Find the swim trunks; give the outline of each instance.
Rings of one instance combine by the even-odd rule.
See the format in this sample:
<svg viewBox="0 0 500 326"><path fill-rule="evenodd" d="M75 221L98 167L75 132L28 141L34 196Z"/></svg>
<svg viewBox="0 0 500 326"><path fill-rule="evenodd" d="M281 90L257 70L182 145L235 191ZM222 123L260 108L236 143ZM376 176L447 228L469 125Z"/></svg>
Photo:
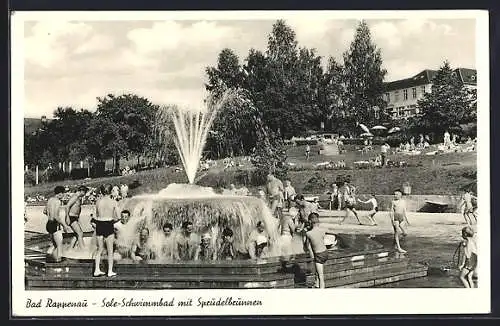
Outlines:
<svg viewBox="0 0 500 326"><path fill-rule="evenodd" d="M57 232L62 230L62 227L58 221L54 220L49 220L46 224L46 229L49 234L53 234Z"/></svg>
<svg viewBox="0 0 500 326"><path fill-rule="evenodd" d="M470 258L466 258L465 264L464 268L465 268L471 271L475 270L477 266L477 255L474 253L472 253Z"/></svg>
<svg viewBox="0 0 500 326"><path fill-rule="evenodd" d="M328 252L326 251L325 251L318 253L314 253L314 262L316 263L323 264L327 261L328 257Z"/></svg>
<svg viewBox="0 0 500 326"><path fill-rule="evenodd" d="M114 220L104 221L95 220L96 228L96 235L99 236L107 237L113 234L114 234Z"/></svg>
<svg viewBox="0 0 500 326"><path fill-rule="evenodd" d="M78 222L79 218L78 216L71 216L70 214L69 219L70 223L69 223L70 225L74 223L74 222Z"/></svg>
<svg viewBox="0 0 500 326"><path fill-rule="evenodd" d="M399 214L395 213L394 216L394 221L403 222L404 220L404 218L402 214Z"/></svg>

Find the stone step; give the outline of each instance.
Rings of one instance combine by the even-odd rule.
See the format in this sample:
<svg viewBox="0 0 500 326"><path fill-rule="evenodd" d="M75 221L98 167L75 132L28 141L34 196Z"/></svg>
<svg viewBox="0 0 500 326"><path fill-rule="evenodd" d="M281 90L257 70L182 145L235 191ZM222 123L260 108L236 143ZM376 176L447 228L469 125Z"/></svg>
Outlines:
<svg viewBox="0 0 500 326"><path fill-rule="evenodd" d="M427 268L422 265L411 265L413 266L397 267L382 270L375 272L374 271L357 274L353 274L348 276L326 280L325 283L326 287L343 287L347 288L360 287L372 287L378 285L383 284L421 277L425 277L427 274Z"/></svg>
<svg viewBox="0 0 500 326"><path fill-rule="evenodd" d="M293 275L285 274L275 274L264 277L257 277L259 276L248 277L220 275L165 275L160 278L151 276L143 277L134 276L130 275L124 276L119 275L112 278L105 277L79 276L74 275L62 277L31 276L25 280L27 289L72 289L81 288L94 289L117 288L156 289L174 288L185 289L231 288L294 288L294 282Z"/></svg>
<svg viewBox="0 0 500 326"><path fill-rule="evenodd" d="M324 271L325 279L330 279L349 276L349 275L360 274L371 272L377 272L385 269L396 268L406 268L409 264L409 258L402 258L391 256L387 257L379 258L374 258L363 260L341 263L340 264L324 265ZM314 266L312 263L302 269L302 278L296 278L296 282L299 283L303 282L314 273Z"/></svg>

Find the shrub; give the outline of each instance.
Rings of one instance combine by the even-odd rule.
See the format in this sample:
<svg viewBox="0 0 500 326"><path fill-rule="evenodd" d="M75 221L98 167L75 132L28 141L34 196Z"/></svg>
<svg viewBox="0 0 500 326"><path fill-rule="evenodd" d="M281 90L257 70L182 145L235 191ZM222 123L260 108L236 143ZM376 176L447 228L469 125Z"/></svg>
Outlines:
<svg viewBox="0 0 500 326"><path fill-rule="evenodd" d="M77 169L73 169L70 174L71 175L71 179L75 180L79 179L83 179L87 177L88 173L88 172L87 168L75 168Z"/></svg>
<svg viewBox="0 0 500 326"><path fill-rule="evenodd" d="M62 181L68 179L69 177L69 173L61 170L62 169L50 169L48 170L47 171L47 180L50 182L58 181Z"/></svg>
<svg viewBox="0 0 500 326"><path fill-rule="evenodd" d="M24 172L24 184L27 185L35 185L36 183L36 176L34 172L30 170Z"/></svg>
<svg viewBox="0 0 500 326"><path fill-rule="evenodd" d="M314 176L309 179L303 188L303 190L308 192L317 191L322 191L327 187L328 183L327 181L320 173L316 172Z"/></svg>

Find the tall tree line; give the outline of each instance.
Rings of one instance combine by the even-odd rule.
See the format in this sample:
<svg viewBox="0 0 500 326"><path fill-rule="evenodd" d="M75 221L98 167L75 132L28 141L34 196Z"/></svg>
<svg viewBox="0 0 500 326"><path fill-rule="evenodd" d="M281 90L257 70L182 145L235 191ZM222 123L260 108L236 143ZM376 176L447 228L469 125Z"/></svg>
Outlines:
<svg viewBox="0 0 500 326"><path fill-rule="evenodd" d="M154 132L155 115L159 107L145 98L132 94L126 94L118 96L110 94L99 99L95 112L81 109L77 110L71 107L57 108L54 114L54 118L43 123L40 129L32 134L25 134L25 163L47 167L49 163L73 161L83 161L96 162L112 158L114 162L114 170L119 171L120 158L131 155L139 158L152 159L152 156L160 156L164 154Z"/></svg>
<svg viewBox="0 0 500 326"><path fill-rule="evenodd" d="M323 125L328 129L342 133L352 132L358 123L374 124L383 122L389 118L385 113L386 104L383 99L383 83L386 72L382 67L382 57L380 51L372 41L368 25L363 20L359 23L350 47L343 55L343 63L337 62L333 57L329 57L323 66L323 58L317 54L316 50L299 46L294 30L282 20L278 20L273 26L268 38L267 49L263 52L251 48L242 63L233 50L226 48L221 51L218 57L217 65L206 69L207 78L206 89L216 95L227 88L244 89L266 127L273 133L285 139L306 134L310 130L320 130ZM219 147L219 151L226 155L243 152L255 146L258 137L251 137L252 131L260 128L254 119L248 119L248 115L256 113L234 108L222 112L214 127L219 132L210 139L209 144Z"/></svg>

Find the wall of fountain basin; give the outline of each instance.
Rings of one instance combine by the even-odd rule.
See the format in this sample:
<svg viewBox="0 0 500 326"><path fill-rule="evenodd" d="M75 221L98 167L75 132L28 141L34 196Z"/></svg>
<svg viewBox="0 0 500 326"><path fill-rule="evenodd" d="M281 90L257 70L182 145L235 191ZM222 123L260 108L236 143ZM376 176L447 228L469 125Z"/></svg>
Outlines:
<svg viewBox="0 0 500 326"><path fill-rule="evenodd" d="M118 277L92 277L93 263L92 259L74 259L68 258L58 263L48 262L45 252L50 242L47 234L25 233L25 286L27 290L60 289L170 289L278 288L297 288L312 287L314 282L314 264L307 254L301 253L285 257L281 256L258 260L209 261L205 262L198 261L144 262L137 263L125 260L116 262L115 267ZM407 258L394 253L366 236L342 234L338 234L338 249L329 250L329 258L324 268L327 287L370 287L415 278L427 276L427 267L409 262ZM65 236L65 242L69 242L69 237ZM93 236L90 232L86 236Z"/></svg>

